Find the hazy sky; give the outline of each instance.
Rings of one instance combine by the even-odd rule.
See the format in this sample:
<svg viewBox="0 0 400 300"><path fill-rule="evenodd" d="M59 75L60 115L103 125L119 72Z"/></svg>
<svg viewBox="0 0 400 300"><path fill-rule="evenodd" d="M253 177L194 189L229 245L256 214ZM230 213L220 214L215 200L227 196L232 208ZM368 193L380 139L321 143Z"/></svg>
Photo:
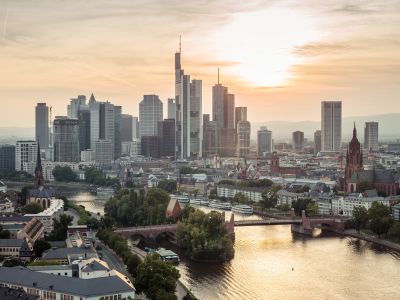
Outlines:
<svg viewBox="0 0 400 300"><path fill-rule="evenodd" d="M221 81L236 97L236 105L247 105L250 121L258 122L276 120L319 120L321 100L343 100L343 116L366 115L400 111L400 1L281 1L255 1L223 0L219 1L181 0L111 0L0 0L0 126L33 126L35 102L46 102L53 107L54 115L65 115L68 100L77 95L94 93L98 100L107 100L123 106L123 112L137 115L139 102L144 94L158 94L165 104L168 97L174 96L174 52L178 50L179 35L182 35L183 67L194 78L203 80L203 112L211 112L211 87L217 80L217 67L221 68Z"/></svg>

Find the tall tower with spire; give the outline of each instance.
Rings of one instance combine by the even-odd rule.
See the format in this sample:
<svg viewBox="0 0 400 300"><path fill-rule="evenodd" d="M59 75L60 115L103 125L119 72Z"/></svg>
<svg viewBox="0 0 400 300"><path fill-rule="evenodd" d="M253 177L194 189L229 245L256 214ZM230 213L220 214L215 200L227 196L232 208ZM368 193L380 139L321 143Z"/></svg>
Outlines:
<svg viewBox="0 0 400 300"><path fill-rule="evenodd" d="M345 191L347 188L347 183L348 181L354 173L354 172L358 171L363 170L363 157L362 148L360 143L357 137L357 133L356 128L354 122L353 136L348 146L346 156L345 179Z"/></svg>
<svg viewBox="0 0 400 300"><path fill-rule="evenodd" d="M41 158L40 149L40 145L38 142L37 153L37 157L35 171L34 188L37 189L44 186L43 169L42 170Z"/></svg>

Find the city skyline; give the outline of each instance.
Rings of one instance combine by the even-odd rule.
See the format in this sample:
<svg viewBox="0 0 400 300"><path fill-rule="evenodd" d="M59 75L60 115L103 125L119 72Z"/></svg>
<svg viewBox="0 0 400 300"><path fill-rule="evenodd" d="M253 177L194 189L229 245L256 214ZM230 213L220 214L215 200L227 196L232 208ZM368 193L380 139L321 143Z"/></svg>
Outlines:
<svg viewBox="0 0 400 300"><path fill-rule="evenodd" d="M33 5L26 1L0 1L0 17L2 60L4 66L0 72L0 100L18 104L4 107L0 126L32 126L35 118L30 109L18 110L19 118L13 118L19 106L34 107L37 102L45 102L53 107L53 115L66 115L65 104L73 95L94 93L101 101L107 100L124 107L124 113L138 115L138 104L144 94L157 94L167 108L167 99L174 97L173 66L173 53L178 50L179 35L182 35L183 64L193 78L203 80L203 113L211 113L212 86L217 82L217 67L221 70L220 82L234 93L237 106L247 106L249 110L248 119L255 123L277 120L318 120L320 101L341 100L344 104L343 117L393 112L399 90L398 80L395 75L399 69L397 54L400 46L396 30L400 24L399 12L400 6L397 1L374 2L370 4L316 3L311 7L291 2L253 1L244 5L229 1L199 5L196 0L188 3L151 1L146 7L139 2L121 1L117 4L109 5L104 1L63 3L63 9L54 1L38 1ZM289 24L283 21L288 18L294 21ZM162 27L170 22L175 25ZM251 31L253 35L246 35L246 31ZM271 38L260 40L264 35ZM376 108L376 99L381 102ZM264 109L256 109L260 104Z"/></svg>

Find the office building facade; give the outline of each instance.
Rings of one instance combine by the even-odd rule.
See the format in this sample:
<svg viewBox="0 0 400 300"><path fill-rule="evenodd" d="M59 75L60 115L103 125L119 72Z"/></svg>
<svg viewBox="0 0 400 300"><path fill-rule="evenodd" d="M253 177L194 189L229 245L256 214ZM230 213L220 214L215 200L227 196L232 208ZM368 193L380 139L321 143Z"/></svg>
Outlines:
<svg viewBox="0 0 400 300"><path fill-rule="evenodd" d="M367 122L365 123L364 132L364 149L368 151L378 151L379 149L379 145L378 140L379 142L378 135L378 122Z"/></svg>
<svg viewBox="0 0 400 300"><path fill-rule="evenodd" d="M15 158L15 170L18 171L27 171L27 166L25 165L30 164L34 165L36 164L38 143L35 141L17 141L16 143Z"/></svg>
<svg viewBox="0 0 400 300"><path fill-rule="evenodd" d="M49 107L45 104L47 103L37 103L36 107L35 108L35 138L40 145L42 149L47 149L49 146L49 112Z"/></svg>
<svg viewBox="0 0 400 300"><path fill-rule="evenodd" d="M158 122L163 120L163 104L157 95L144 95L143 100L139 104L140 137L147 136L157 136L158 132Z"/></svg>
<svg viewBox="0 0 400 300"><path fill-rule="evenodd" d="M170 157L174 158L175 156L175 119L165 119L165 120L158 123L159 128L158 130L159 134L160 150L160 156L165 157Z"/></svg>
<svg viewBox="0 0 400 300"><path fill-rule="evenodd" d="M321 104L321 147L323 152L339 152L341 147L342 127L342 101L322 101Z"/></svg>
<svg viewBox="0 0 400 300"><path fill-rule="evenodd" d="M237 154L241 157L245 157L249 155L250 147L250 139L251 127L250 122L245 120L240 120L242 121L237 122L237 149L238 153Z"/></svg>
<svg viewBox="0 0 400 300"><path fill-rule="evenodd" d="M79 141L79 123L78 119L70 119L67 117L59 116L55 118L53 123L54 131L54 161L63 162L80 162Z"/></svg>
<svg viewBox="0 0 400 300"><path fill-rule="evenodd" d="M15 162L16 156L16 147L13 145L0 145L0 172L9 171L14 171L16 166L16 160Z"/></svg>
<svg viewBox="0 0 400 300"><path fill-rule="evenodd" d="M314 132L314 154L316 154L320 152L321 150L321 130L318 130Z"/></svg>
<svg viewBox="0 0 400 300"><path fill-rule="evenodd" d="M292 133L292 138L293 150L296 152L302 152L304 149L304 132L300 131L296 131Z"/></svg>
<svg viewBox="0 0 400 300"><path fill-rule="evenodd" d="M272 131L268 130L266 126L260 128L257 132L257 153L260 157L264 155L264 153L272 153Z"/></svg>

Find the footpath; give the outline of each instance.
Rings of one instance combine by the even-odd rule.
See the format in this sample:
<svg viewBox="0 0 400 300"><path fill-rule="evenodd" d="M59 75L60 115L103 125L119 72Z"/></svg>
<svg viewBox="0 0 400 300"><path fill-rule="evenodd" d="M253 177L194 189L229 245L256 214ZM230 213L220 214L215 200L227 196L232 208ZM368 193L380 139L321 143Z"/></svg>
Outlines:
<svg viewBox="0 0 400 300"><path fill-rule="evenodd" d="M352 229L348 229L341 233L342 235L349 236L356 238L357 238L383 246L392 250L400 252L400 244L396 243L383 239L381 239L375 236L361 232L359 234L356 230Z"/></svg>

